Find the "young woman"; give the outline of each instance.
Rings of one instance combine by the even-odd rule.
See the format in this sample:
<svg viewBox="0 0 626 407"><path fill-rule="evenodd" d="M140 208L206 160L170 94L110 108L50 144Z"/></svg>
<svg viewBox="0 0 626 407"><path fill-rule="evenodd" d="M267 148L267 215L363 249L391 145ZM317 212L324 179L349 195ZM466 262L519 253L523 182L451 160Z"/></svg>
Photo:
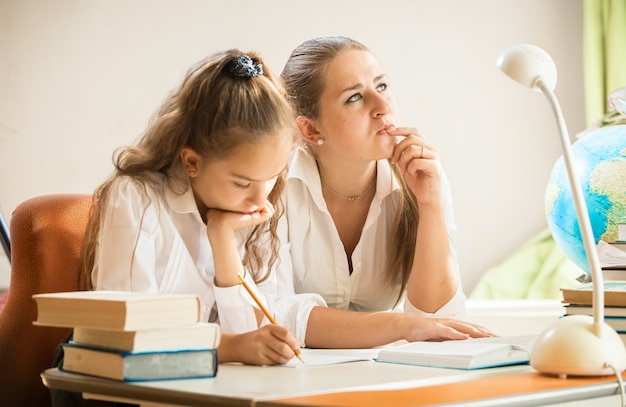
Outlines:
<svg viewBox="0 0 626 407"><path fill-rule="evenodd" d="M276 228L287 163L294 139L293 113L285 98L284 90L257 53L228 50L211 56L200 62L189 71L179 88L168 97L137 144L120 150L115 158L115 172L96 190L94 210L87 231L83 252L83 269L88 289L188 293L196 294L202 299L204 320L220 323L223 333L218 352L221 363L234 361L258 365L285 363L292 358L299 344L286 328L267 324L261 311L240 284L237 275L241 274L256 291L276 266L278 244Z"/></svg>
<svg viewBox="0 0 626 407"><path fill-rule="evenodd" d="M401 126L386 76L377 60L364 45L345 37L326 37L306 41L293 51L281 75L297 116L296 121L303 142L291 161L285 193L284 233L280 240L288 240L289 254L282 260L277 306L298 339L310 347L365 347L381 345L397 340L459 339L492 335L487 329L463 321L465 296L462 291L454 244L455 229L449 186L442 170L437 151L433 144L415 128ZM321 297L310 296L296 307L287 298L295 288L295 293L318 293Z"/></svg>

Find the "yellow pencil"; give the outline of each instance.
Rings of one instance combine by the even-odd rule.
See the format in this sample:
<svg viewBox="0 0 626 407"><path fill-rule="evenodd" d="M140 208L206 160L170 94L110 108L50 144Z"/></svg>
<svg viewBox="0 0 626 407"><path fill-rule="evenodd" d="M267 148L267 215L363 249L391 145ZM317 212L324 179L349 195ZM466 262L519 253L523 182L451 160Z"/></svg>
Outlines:
<svg viewBox="0 0 626 407"><path fill-rule="evenodd" d="M256 295L241 275L236 275L243 286L254 300L265 315L272 324L279 325L275 319L261 301ZM301 357L301 353L299 348L294 349L294 353L297 358L303 363L305 363Z"/></svg>

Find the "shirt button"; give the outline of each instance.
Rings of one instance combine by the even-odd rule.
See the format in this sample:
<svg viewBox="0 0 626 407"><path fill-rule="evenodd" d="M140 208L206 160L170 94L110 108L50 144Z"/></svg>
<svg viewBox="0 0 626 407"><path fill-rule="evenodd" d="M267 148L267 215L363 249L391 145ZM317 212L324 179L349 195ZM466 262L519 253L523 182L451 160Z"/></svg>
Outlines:
<svg viewBox="0 0 626 407"><path fill-rule="evenodd" d="M361 262L357 262L359 263L356 263L355 268L360 268L361 266Z"/></svg>

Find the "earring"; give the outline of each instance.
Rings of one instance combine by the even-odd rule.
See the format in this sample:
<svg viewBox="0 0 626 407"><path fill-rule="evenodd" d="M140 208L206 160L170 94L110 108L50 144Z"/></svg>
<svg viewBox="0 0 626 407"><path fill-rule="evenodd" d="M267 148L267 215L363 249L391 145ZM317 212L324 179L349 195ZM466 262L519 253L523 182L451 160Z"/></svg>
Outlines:
<svg viewBox="0 0 626 407"><path fill-rule="evenodd" d="M316 143L316 144L321 146L322 144L323 146L324 141L322 139L318 139Z"/></svg>

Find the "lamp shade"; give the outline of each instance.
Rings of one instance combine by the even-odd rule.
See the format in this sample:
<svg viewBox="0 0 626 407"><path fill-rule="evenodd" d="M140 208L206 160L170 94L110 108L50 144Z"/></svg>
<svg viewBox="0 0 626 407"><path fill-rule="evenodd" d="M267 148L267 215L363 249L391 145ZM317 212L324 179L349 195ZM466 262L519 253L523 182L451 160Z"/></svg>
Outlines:
<svg viewBox="0 0 626 407"><path fill-rule="evenodd" d="M520 44L509 48L500 55L497 61L497 65L501 71L514 80L525 86L540 92L542 91L537 87L537 79L541 78L545 85L551 90L555 89L557 81L557 71L555 63L547 52L536 46L529 44Z"/></svg>

